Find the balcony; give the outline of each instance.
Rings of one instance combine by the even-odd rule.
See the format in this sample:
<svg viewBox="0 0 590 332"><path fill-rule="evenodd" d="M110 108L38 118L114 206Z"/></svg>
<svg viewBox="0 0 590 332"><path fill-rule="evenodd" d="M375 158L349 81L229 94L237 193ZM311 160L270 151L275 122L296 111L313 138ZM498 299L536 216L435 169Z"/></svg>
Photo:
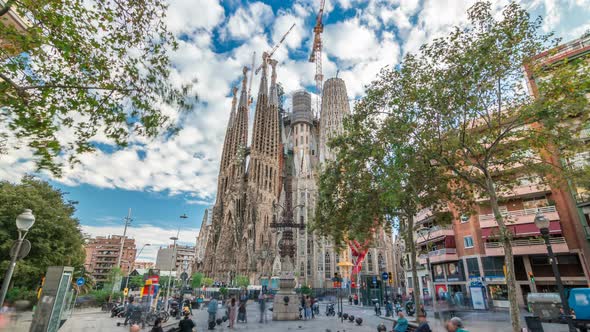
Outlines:
<svg viewBox="0 0 590 332"><path fill-rule="evenodd" d="M519 224L533 223L535 215L538 211L542 212L548 219L552 221L556 221L560 219L557 211L556 210L555 206L547 206L545 207L533 208L529 209L509 211L503 211L502 214L503 218L510 217L510 225ZM497 223L493 214L480 214L479 216L480 228L498 227Z"/></svg>
<svg viewBox="0 0 590 332"><path fill-rule="evenodd" d="M541 238L530 238L528 239L520 239L512 241L512 248L514 256L515 255L547 254L546 246L544 240ZM491 256L505 256L503 244L499 242L486 242L485 247L486 255ZM552 248L555 253L565 253L569 252L569 247L568 247L564 237L550 237L550 243L552 244Z"/></svg>
<svg viewBox="0 0 590 332"><path fill-rule="evenodd" d="M448 227L435 226L428 229L424 229L417 232L416 238L416 242L418 245L437 240L443 237L448 236L454 236L454 232L452 228Z"/></svg>
<svg viewBox="0 0 590 332"><path fill-rule="evenodd" d="M445 248L443 249L435 250L428 253L429 254L420 255L418 261L421 264L425 264L428 262L426 261L427 255L430 259L430 264L435 263L449 261L454 261L458 260L458 256L455 248Z"/></svg>
<svg viewBox="0 0 590 332"><path fill-rule="evenodd" d="M551 188L547 184L543 183L532 183L528 184L521 185L508 189L503 190L499 189L496 196L503 198L523 198L536 196L541 193L551 193ZM479 190L475 194L477 202L484 202L489 200L489 198Z"/></svg>
<svg viewBox="0 0 590 332"><path fill-rule="evenodd" d="M425 209L421 209L417 214L414 219L415 220L415 224L418 224L429 218L433 216L432 209L430 208L423 208Z"/></svg>

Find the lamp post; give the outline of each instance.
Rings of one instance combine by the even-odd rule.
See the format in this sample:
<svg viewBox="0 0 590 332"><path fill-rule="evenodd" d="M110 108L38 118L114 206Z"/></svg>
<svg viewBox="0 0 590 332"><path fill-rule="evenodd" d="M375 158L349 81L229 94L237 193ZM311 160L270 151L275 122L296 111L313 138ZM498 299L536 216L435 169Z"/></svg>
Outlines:
<svg viewBox="0 0 590 332"><path fill-rule="evenodd" d="M16 224L18 232L18 238L16 244L16 249L11 257L11 261L5 276L0 292L0 307L2 307L4 303L12 276L26 235L29 229L34 225L35 221L35 217L30 209L25 209L21 214L17 216L16 220Z"/></svg>
<svg viewBox="0 0 590 332"><path fill-rule="evenodd" d="M539 209L535 216L534 223L538 227L545 242L547 249L548 254L551 264L553 272L555 276L559 294L561 299L563 309L568 327L570 332L576 332L577 330L574 325L572 320L571 311L564 290L560 274L551 245L549 236L549 232L550 220L543 215Z"/></svg>

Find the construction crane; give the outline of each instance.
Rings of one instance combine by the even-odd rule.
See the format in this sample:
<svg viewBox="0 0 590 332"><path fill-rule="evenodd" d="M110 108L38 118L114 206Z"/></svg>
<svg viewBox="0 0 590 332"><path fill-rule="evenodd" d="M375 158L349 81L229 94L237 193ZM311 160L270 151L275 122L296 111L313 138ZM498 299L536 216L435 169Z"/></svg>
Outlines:
<svg viewBox="0 0 590 332"><path fill-rule="evenodd" d="M288 34L290 33L295 26L297 24L293 23L291 27L289 29L282 37L278 43L272 48L270 52L267 52L267 56L266 58L267 60L270 59L275 52L283 42ZM262 68L264 64L263 62L256 70L255 72L256 76Z"/></svg>
<svg viewBox="0 0 590 332"><path fill-rule="evenodd" d="M248 90L247 99L247 105L250 106L251 102L252 104L253 99L251 95L251 90L253 78L254 73L255 61L256 52L254 50L252 57L252 64L250 68L251 72L250 73L250 78Z"/></svg>
<svg viewBox="0 0 590 332"><path fill-rule="evenodd" d="M323 79L322 68L322 45L321 34L323 31L323 15L325 3L325 0L321 0L320 8L316 17L316 24L314 27L314 39L311 53L309 58L309 62L314 62L316 65L315 79L316 83L317 101L317 106L316 111L319 115L321 104L321 99Z"/></svg>

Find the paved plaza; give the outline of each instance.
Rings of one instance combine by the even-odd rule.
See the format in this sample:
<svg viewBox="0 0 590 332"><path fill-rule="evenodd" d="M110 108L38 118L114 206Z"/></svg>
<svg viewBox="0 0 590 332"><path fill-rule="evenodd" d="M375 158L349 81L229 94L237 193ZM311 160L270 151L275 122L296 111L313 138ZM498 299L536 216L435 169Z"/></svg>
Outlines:
<svg viewBox="0 0 590 332"><path fill-rule="evenodd" d="M348 321L341 322L337 317L325 317L325 302L320 305L321 313L319 317L308 321L301 321L279 322L272 321L272 312L267 311L268 323L259 323L260 316L256 303L250 303L248 307L247 313L248 323L236 323L234 330L263 332L280 331L317 331L322 332L329 331L334 332L355 331L362 332L375 331L378 324L385 323L390 331L393 323L391 318L382 317L376 317L372 307L367 307L344 305L344 312L364 319L361 327ZM123 319L111 318L109 314L95 309L85 309L74 312L72 316L59 331L68 332L80 331L91 332L125 332L129 329L123 326L117 327L117 321L122 323ZM472 332L501 332L510 330L510 324L507 311L484 311L480 312L463 312L459 315L464 319L467 329ZM2 331L19 332L28 332L31 321L31 313L27 312L20 315L15 323L5 327ZM193 310L193 318L197 325L197 332L206 331L207 310ZM544 324L544 331L549 332L567 332L567 326L559 324ZM430 319L431 328L436 332L445 330L439 320ZM178 324L178 320L172 319L164 325L164 330L167 331ZM231 331L225 323L216 327L215 331ZM150 331L151 328L147 327L141 331ZM222 317L221 308L217 316ZM432 311L427 316L432 317Z"/></svg>

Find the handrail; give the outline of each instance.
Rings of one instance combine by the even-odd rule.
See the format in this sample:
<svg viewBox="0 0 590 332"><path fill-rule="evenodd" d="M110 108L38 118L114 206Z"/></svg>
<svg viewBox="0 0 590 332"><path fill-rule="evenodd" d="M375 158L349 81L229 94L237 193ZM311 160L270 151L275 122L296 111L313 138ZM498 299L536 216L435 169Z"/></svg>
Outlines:
<svg viewBox="0 0 590 332"><path fill-rule="evenodd" d="M547 213L556 212L556 206L546 206L544 207L532 208L521 210L508 211L504 211L501 213L503 217L511 216L516 217L527 215L534 215L539 211L543 213ZM495 218L494 214L479 214L479 221L494 220Z"/></svg>

